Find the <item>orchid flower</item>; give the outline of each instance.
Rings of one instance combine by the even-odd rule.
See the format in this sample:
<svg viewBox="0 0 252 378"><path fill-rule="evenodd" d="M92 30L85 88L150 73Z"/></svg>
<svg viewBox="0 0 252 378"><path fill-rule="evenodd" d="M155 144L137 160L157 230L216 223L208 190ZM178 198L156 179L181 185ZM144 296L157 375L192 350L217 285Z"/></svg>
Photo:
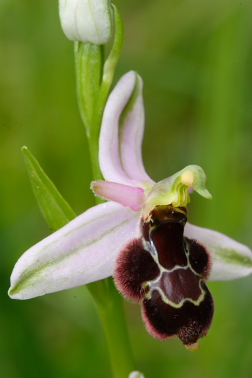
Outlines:
<svg viewBox="0 0 252 378"><path fill-rule="evenodd" d="M198 348L197 340L207 333L213 317L213 299L206 285L206 280L230 280L245 276L252 272L252 254L249 248L218 232L187 224L187 205L190 200L190 194L193 190L209 200L211 196L206 187L206 177L204 172L199 166L190 165L168 178L156 183L146 174L142 160L141 149L144 127L144 113L142 93L142 79L132 71L122 77L108 98L104 112L100 136L99 151L100 168L105 180L93 182L91 186L96 195L109 200L91 208L59 230L32 247L18 260L12 274L9 295L16 299L26 299L82 285L114 275L117 286L124 296L134 301L141 302L143 319L149 332L155 337L163 339L178 336L190 351Z"/></svg>
<svg viewBox="0 0 252 378"><path fill-rule="evenodd" d="M59 11L62 28L66 36L71 40L75 41L88 42L99 45L102 44L106 44L109 40L112 34L112 15L111 0L59 0Z"/></svg>

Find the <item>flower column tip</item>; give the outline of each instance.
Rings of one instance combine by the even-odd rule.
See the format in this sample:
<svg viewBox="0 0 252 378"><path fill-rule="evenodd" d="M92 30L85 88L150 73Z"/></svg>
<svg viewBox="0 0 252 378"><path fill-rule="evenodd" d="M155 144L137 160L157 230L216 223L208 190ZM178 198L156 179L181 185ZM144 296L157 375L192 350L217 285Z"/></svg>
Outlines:
<svg viewBox="0 0 252 378"><path fill-rule="evenodd" d="M144 217L148 216L148 215L153 208L158 205L166 205L171 204L175 207L186 207L190 201L189 192L195 190L199 194L207 199L211 199L212 197L208 190L206 188L206 176L202 168L196 165L190 165L173 175L159 182L152 187L147 194L147 195L144 207Z"/></svg>

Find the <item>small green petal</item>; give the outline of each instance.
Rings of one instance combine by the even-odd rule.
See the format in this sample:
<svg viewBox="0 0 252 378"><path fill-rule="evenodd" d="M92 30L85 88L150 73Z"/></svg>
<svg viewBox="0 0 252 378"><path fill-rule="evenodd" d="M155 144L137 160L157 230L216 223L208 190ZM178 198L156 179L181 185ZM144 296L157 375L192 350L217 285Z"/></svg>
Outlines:
<svg viewBox="0 0 252 378"><path fill-rule="evenodd" d="M71 220L75 218L75 214L69 205L60 194L55 186L42 169L37 161L25 146L21 149L23 154L33 191L39 206L41 213L51 229L55 231L67 224Z"/></svg>
<svg viewBox="0 0 252 378"><path fill-rule="evenodd" d="M154 207L158 205L167 205L172 204L175 208L180 206L185 207L190 202L190 198L187 190L191 187L202 196L210 200L212 197L208 190L206 188L206 182L207 178L202 168L196 165L189 165L183 169L172 176L161 181L154 185L148 194L146 200L143 213L144 216L147 216Z"/></svg>

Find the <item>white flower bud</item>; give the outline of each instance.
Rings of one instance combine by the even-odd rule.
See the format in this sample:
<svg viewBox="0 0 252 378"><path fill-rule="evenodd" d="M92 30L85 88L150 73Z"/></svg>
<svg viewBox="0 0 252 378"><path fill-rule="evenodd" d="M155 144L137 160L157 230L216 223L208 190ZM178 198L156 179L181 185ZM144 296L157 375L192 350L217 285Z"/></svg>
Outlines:
<svg viewBox="0 0 252 378"><path fill-rule="evenodd" d="M62 28L65 34L69 39L74 41L89 42L95 44L106 44L110 39L112 32L112 17L111 0L59 0L59 11Z"/></svg>
<svg viewBox="0 0 252 378"><path fill-rule="evenodd" d="M135 371L131 373L128 378L144 378L143 374L137 371Z"/></svg>

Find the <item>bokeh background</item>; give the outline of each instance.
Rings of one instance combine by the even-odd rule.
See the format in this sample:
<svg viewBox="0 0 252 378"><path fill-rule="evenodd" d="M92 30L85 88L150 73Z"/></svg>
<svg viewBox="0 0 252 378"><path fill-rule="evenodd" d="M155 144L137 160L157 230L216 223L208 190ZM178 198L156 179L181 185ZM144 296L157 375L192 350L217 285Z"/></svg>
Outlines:
<svg viewBox="0 0 252 378"><path fill-rule="evenodd" d="M104 335L92 300L84 287L74 289L22 302L9 299L6 293L9 285L9 277L16 259L28 248L49 234L49 230L39 212L28 180L20 150L26 144L77 214L82 212L95 203L89 187L91 175L86 136L77 108L73 51L73 44L65 38L60 27L57 1L1 0L0 5L0 247L0 376L4 378L110 378L111 374ZM252 127L252 2L248 0L115 0L125 22L125 45L116 73L116 79L132 68L143 76L146 113L146 130L143 146L144 161L149 175L158 181L191 164L200 164L208 175L208 186L214 200L208 201L193 193L189 211L189 220L198 225L216 229L252 247ZM212 327L207 337L201 340L201 349L196 353L190 353L176 340L162 342L149 336L142 325L139 305L125 303L131 341L139 370L145 373L146 378L213 378L251 378L252 371L252 276L237 281L208 283L215 299L216 312Z"/></svg>

